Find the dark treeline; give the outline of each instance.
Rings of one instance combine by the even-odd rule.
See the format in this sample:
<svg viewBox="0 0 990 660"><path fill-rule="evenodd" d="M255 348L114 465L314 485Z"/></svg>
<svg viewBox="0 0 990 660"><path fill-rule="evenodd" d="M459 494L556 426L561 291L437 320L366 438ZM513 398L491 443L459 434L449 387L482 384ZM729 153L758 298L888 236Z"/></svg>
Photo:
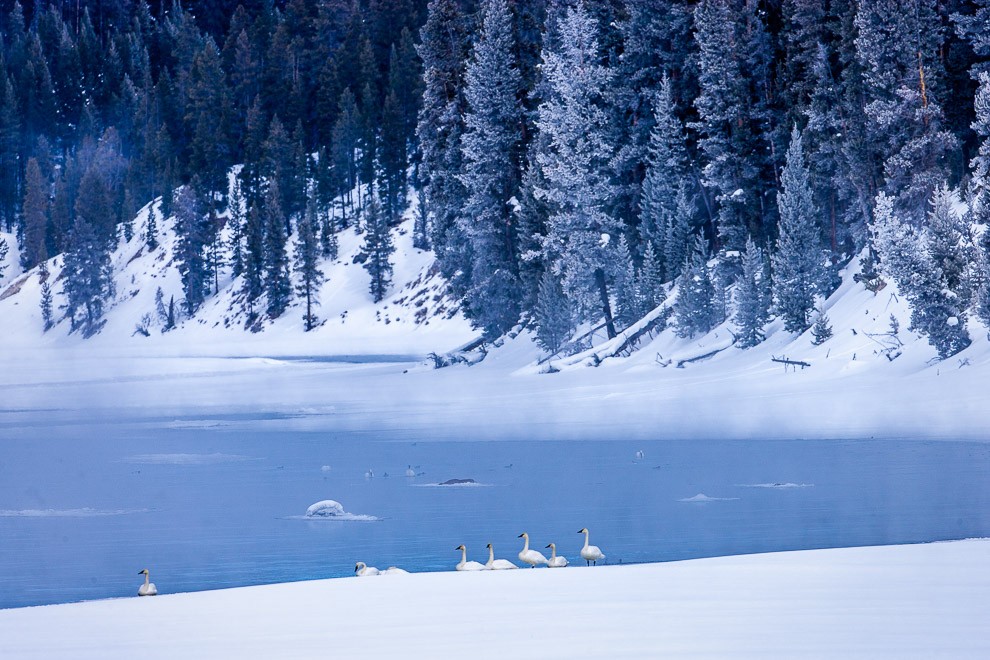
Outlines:
<svg viewBox="0 0 990 660"><path fill-rule="evenodd" d="M580 324L601 324L611 336L664 306L682 336L700 334L731 317L741 346L757 344L770 317L782 319L787 330L827 337L827 316L818 305L836 287L838 269L868 246L863 278L879 287L879 271L895 279L914 306L913 325L946 357L968 344L966 313L990 317L986 250L976 230L990 210L983 200L990 146L990 78L980 81L990 55L990 3L986 0L701 0L317 0L157 3L106 0L24 8L5 3L0 74L0 222L22 236L22 266L30 269L51 254L66 253L65 308L74 325L95 332L111 289L108 250L138 232L154 250L163 218L174 216L185 311L191 316L215 287L222 267L241 278L244 304L252 319L283 314L294 293L306 300L308 329L320 274L315 252L332 257L338 230L363 218L372 296L381 300L389 284L389 227L406 207L410 183L418 193L415 245L431 249L469 316L492 338L528 320L545 349L557 352ZM162 196L146 227L131 227L136 208ZM243 164L231 195L227 175L233 164ZM957 196L968 202L964 219L951 210ZM665 305L671 282L679 282L677 298Z"/></svg>

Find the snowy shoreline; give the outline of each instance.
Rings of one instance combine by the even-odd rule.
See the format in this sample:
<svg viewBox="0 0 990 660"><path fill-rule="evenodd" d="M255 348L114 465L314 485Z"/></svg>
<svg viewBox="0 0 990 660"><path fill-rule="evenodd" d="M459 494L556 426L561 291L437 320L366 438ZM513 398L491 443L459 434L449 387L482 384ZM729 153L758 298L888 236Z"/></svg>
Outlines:
<svg viewBox="0 0 990 660"><path fill-rule="evenodd" d="M637 565L465 574L452 572L310 581L204 592L0 610L0 656L23 658L210 658L413 657L435 658L461 653L477 657L572 658L581 655L615 658L698 657L706 658L827 657L855 658L990 657L990 632L985 619L990 597L990 539L938 543L788 552ZM159 576L160 588L167 592L166 577Z"/></svg>

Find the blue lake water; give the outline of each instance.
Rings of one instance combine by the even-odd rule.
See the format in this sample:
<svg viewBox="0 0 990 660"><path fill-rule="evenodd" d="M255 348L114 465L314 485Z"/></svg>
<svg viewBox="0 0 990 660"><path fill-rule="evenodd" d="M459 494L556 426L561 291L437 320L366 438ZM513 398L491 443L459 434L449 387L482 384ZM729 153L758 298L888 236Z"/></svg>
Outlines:
<svg viewBox="0 0 990 660"><path fill-rule="evenodd" d="M145 566L163 593L352 575L356 560L383 568L394 564L411 571L451 570L460 557L454 547L466 543L471 559L486 561L485 543L494 542L497 556L515 561L522 530L540 551L550 540L576 565L584 526L612 563L647 562L766 551L931 541L990 535L990 444L910 441L658 441L638 443L581 441L434 442L410 435L307 433L240 427L154 424L8 431L0 444L0 608L135 595ZM309 505L322 499L338 499L350 513L378 516L378 522L299 521ZM428 487L450 478L470 478L486 485L471 487ZM403 476L409 463L424 474L411 479ZM684 502L702 493L715 501Z"/></svg>

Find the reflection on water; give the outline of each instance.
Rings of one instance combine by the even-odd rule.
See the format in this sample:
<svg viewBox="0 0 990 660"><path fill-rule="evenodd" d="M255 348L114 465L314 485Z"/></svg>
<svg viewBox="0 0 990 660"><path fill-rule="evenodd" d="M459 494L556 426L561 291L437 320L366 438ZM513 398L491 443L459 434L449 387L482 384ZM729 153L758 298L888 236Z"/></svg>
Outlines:
<svg viewBox="0 0 990 660"><path fill-rule="evenodd" d="M792 549L929 541L990 535L990 445L911 441L661 441L633 444L618 442L430 442L423 438L231 430L225 427L162 427L84 429L55 426L43 440L7 439L0 448L0 512L0 572L0 608L133 595L140 581L137 571L148 566L161 593L351 575L355 561L416 571L450 570L460 559L457 545L465 543L471 560L485 560L485 544L493 542L497 556L515 560L521 532L527 531L538 550L551 541L577 566L585 526L613 564ZM348 511L380 518L377 522L305 520L307 506L325 499L338 500ZM467 478L485 486L415 487Z"/></svg>

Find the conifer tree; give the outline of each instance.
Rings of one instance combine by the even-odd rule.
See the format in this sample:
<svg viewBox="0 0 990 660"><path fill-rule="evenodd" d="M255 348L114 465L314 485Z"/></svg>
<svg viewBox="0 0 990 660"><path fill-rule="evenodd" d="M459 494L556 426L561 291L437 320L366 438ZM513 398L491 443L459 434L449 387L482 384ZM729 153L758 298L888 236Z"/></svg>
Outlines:
<svg viewBox="0 0 990 660"><path fill-rule="evenodd" d="M539 286L536 305L534 311L534 318L536 325L536 342L546 351L551 354L556 354L569 338L574 329L573 314L570 305L558 280L551 271L547 270L542 275Z"/></svg>
<svg viewBox="0 0 990 660"><path fill-rule="evenodd" d="M175 256L182 282L186 312L192 317L204 301L209 289L209 277L206 251L208 236L205 217L196 191L189 185L182 188L177 194L174 205L176 243Z"/></svg>
<svg viewBox="0 0 990 660"><path fill-rule="evenodd" d="M543 69L550 94L539 108L538 128L547 138L549 149L537 155L547 185L536 192L550 207L545 251L555 258L554 268L561 273L565 292L585 321L604 315L608 337L615 337L606 271L622 229L621 222L610 214L610 204L615 191L611 181L611 160L614 153L605 95L610 86L612 73L599 60L596 22L581 5L568 9L560 28L560 45L544 53Z"/></svg>
<svg viewBox="0 0 990 660"><path fill-rule="evenodd" d="M49 280L50 275L46 261L41 261L39 269L39 279L41 283L40 309L43 323L43 331L46 332L54 326L53 311L53 297Z"/></svg>
<svg viewBox="0 0 990 660"><path fill-rule="evenodd" d="M66 300L66 315L70 320L71 330L81 330L84 337L90 337L102 328L104 321L103 317L107 301L114 295L115 288L112 277L112 265L105 241L99 238L83 213L79 213L70 236L70 250L65 254L63 270L65 277L63 289Z"/></svg>
<svg viewBox="0 0 990 660"><path fill-rule="evenodd" d="M763 341L765 337L763 329L769 318L770 289L763 252L749 237L747 241L745 250L742 257L742 275L736 285L734 300L735 312L733 319L737 334L737 345L741 348L748 348L756 345Z"/></svg>
<svg viewBox="0 0 990 660"><path fill-rule="evenodd" d="M803 151L801 135L795 126L792 134L785 167L781 175L781 190L777 196L780 213L780 235L773 259L773 290L776 314L783 320L786 331L800 333L810 328L815 294L824 294L825 278L820 232L816 224L818 212L815 207Z"/></svg>
<svg viewBox="0 0 990 660"><path fill-rule="evenodd" d="M47 245L48 203L49 187L42 174L36 158L30 158L27 164L25 176L25 192L23 206L24 238L21 253L21 265L27 271L47 259Z"/></svg>
<svg viewBox="0 0 990 660"><path fill-rule="evenodd" d="M366 228L364 250L367 256L364 266L370 277L370 291L374 302L380 302L384 297L391 282L393 267L390 259L394 249L387 220L382 211L380 203L375 195L372 195L365 212L365 222Z"/></svg>
<svg viewBox="0 0 990 660"><path fill-rule="evenodd" d="M819 306L815 312L814 321L811 330L813 338L812 343L819 346L833 336L833 330L826 312L823 306Z"/></svg>
<svg viewBox="0 0 990 660"><path fill-rule="evenodd" d="M472 244L471 282L466 295L467 309L474 322L493 338L507 332L518 320L521 299L516 263L516 238L510 201L519 191L519 149L521 141L522 109L517 96L521 84L514 56L515 46L509 9L505 0L486 0L483 26L467 68L465 97L467 101L466 128L461 141L464 167L461 180L467 195L457 222Z"/></svg>
<svg viewBox="0 0 990 660"><path fill-rule="evenodd" d="M680 276L678 296L673 307L673 312L678 336L685 338L706 334L714 327L717 316L713 303L715 294L713 282L707 264L707 247L703 236L698 234Z"/></svg>
<svg viewBox="0 0 990 660"><path fill-rule="evenodd" d="M145 235L145 243L149 252L156 250L159 244L158 239L158 229L157 210L158 206L154 201L149 204Z"/></svg>
<svg viewBox="0 0 990 660"><path fill-rule="evenodd" d="M250 317L254 316L254 302L261 297L265 290L265 225L262 211L255 205L250 205L246 215L244 231L243 274L242 290L246 304L245 309Z"/></svg>
<svg viewBox="0 0 990 660"><path fill-rule="evenodd" d="M682 184L678 189L675 201L674 213L669 219L664 231L663 252L663 262L665 266L665 277L667 281L672 281L680 275L693 243L691 235L695 227L694 223L697 210L695 198L689 194L687 184Z"/></svg>
<svg viewBox="0 0 990 660"><path fill-rule="evenodd" d="M318 296L318 287L323 283L323 274L319 267L320 245L316 229L317 218L315 202L311 196L305 213L297 224L297 234L295 248L295 267L297 278L296 293L305 298L306 310L303 318L307 332L314 328L318 320L312 308L319 303Z"/></svg>
<svg viewBox="0 0 990 660"><path fill-rule="evenodd" d="M644 252L642 264L637 277L638 289L644 305L644 313L660 305L665 298L664 281L662 266L651 241L647 242Z"/></svg>
<svg viewBox="0 0 990 660"><path fill-rule="evenodd" d="M616 319L620 328L625 329L637 322L646 312L646 303L639 289L639 281L627 242L624 235L619 239L610 268L611 272L611 278L614 283L612 290L616 301Z"/></svg>
<svg viewBox="0 0 990 660"><path fill-rule="evenodd" d="M289 258L286 248L287 241L286 221L282 208L277 180L273 180L269 185L265 199L264 214L264 289L267 296L267 315L274 320L283 314L288 305L292 290L289 268Z"/></svg>

